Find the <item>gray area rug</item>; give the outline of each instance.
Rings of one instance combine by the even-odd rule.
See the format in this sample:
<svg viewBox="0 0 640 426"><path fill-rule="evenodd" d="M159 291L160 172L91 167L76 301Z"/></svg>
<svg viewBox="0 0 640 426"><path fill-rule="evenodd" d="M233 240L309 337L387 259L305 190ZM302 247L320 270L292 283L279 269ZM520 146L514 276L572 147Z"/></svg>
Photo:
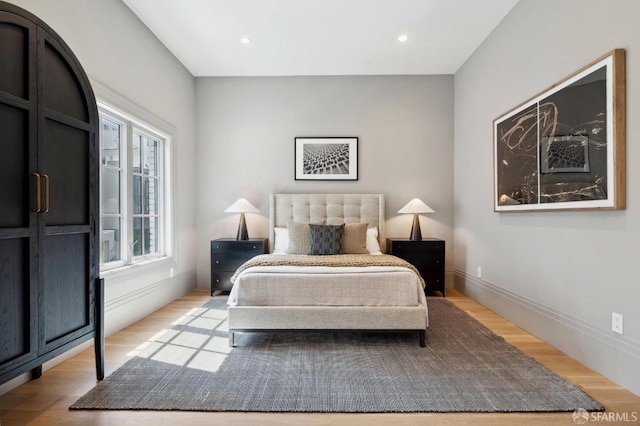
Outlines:
<svg viewBox="0 0 640 426"><path fill-rule="evenodd" d="M177 321L172 329L161 333L135 351L135 356L75 403L70 409L164 410L283 412L540 412L585 410L602 411L603 407L579 389L507 343L447 300L436 298L428 300L430 325L427 331L427 348L420 348L416 334L366 333L242 333L236 335L237 348L228 348L226 321L226 297L215 297L201 308L194 310Z"/></svg>

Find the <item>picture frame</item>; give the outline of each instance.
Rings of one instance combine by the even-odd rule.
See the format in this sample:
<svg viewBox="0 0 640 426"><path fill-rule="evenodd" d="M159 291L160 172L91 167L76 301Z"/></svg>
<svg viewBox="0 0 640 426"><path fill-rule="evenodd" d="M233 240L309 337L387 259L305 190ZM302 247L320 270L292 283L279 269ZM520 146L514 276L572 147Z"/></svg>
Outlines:
<svg viewBox="0 0 640 426"><path fill-rule="evenodd" d="M626 208L626 150L625 49L615 49L556 84L494 120L493 124L494 166L494 212L504 212L564 210L617 210Z"/></svg>
<svg viewBox="0 0 640 426"><path fill-rule="evenodd" d="M358 180L358 137L295 137L295 180L353 181Z"/></svg>

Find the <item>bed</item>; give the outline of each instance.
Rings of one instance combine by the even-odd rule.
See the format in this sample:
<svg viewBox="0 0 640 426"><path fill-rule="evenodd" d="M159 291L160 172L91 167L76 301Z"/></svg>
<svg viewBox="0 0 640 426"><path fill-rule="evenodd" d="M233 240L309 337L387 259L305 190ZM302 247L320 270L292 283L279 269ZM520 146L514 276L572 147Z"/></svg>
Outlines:
<svg viewBox="0 0 640 426"><path fill-rule="evenodd" d="M427 304L424 292L424 282L414 267L401 259L384 254L384 194L272 194L270 206L270 254L257 256L240 267L232 277L233 286L229 296L228 309L229 344L235 347L235 332L332 331L404 332L417 333L420 346L424 347L428 322ZM338 227L343 238L341 249L349 254L330 255L325 251L336 249L327 242ZM318 250L318 243L321 251L309 256L304 250ZM364 228L366 244L362 239ZM303 235L304 230L312 235ZM351 245L347 250L347 240Z"/></svg>

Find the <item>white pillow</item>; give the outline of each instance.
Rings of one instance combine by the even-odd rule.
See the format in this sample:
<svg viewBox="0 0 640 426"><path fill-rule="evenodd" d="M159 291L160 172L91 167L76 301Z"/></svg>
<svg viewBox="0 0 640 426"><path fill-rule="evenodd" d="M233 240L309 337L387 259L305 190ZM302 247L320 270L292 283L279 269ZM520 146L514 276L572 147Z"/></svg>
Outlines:
<svg viewBox="0 0 640 426"><path fill-rule="evenodd" d="M366 247L372 255L381 255L382 253L379 245L378 238L378 231L377 227L367 228L366 241Z"/></svg>
<svg viewBox="0 0 640 426"><path fill-rule="evenodd" d="M275 237L274 238L274 249L272 254L286 254L289 244L289 233L288 228L284 227L284 228L275 227L274 230Z"/></svg>

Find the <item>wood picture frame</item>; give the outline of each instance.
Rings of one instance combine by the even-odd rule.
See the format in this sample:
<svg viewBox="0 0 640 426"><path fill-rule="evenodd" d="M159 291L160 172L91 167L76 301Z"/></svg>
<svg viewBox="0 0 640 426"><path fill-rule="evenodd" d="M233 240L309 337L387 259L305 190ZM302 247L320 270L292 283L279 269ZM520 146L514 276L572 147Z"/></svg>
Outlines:
<svg viewBox="0 0 640 426"><path fill-rule="evenodd" d="M493 124L494 154L494 212L566 210L614 210L626 208L626 148L625 49L615 49L565 79L494 120Z"/></svg>
<svg viewBox="0 0 640 426"><path fill-rule="evenodd" d="M330 180L341 181L358 180L358 137L295 137L295 180Z"/></svg>

